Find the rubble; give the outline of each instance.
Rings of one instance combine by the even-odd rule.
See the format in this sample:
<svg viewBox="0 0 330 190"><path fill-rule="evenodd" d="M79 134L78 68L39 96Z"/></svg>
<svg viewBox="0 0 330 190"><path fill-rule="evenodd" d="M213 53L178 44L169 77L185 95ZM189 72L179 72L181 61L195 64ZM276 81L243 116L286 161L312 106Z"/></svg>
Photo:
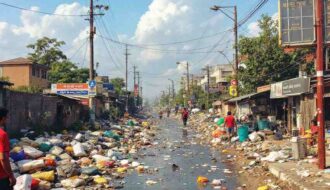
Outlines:
<svg viewBox="0 0 330 190"><path fill-rule="evenodd" d="M84 186L95 187L95 189L106 189L116 184L116 179L121 179L130 168L138 173L143 173L146 169L142 164L137 161L132 159L139 149L143 146L151 145L153 138L156 135L152 131L157 129L150 120L137 120L131 117L129 121L123 121L117 124L111 124L104 122L106 125L99 124L102 130L92 131L87 130L85 131L74 132L66 131L61 134L50 136L46 134L33 139L31 138L11 139L11 152L10 150L11 165L17 177L17 183L14 189L19 190L30 190L32 185L35 189L43 190L58 189L68 189L77 188ZM156 181L148 180L146 184L153 185ZM125 184L121 182L120 186Z"/></svg>

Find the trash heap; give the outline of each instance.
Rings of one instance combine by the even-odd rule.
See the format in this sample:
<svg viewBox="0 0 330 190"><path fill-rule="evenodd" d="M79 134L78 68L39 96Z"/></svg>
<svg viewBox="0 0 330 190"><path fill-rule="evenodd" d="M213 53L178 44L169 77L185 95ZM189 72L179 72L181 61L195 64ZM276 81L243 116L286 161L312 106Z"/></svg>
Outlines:
<svg viewBox="0 0 330 190"><path fill-rule="evenodd" d="M124 185L119 180L124 178L125 174L128 170L135 170L138 172L143 172L145 167L137 161L137 151L144 146L150 145L155 134L157 127L151 125L151 121L139 121L132 119L121 124L123 125L113 125L103 126L103 130L72 132L50 136L46 134L35 139L21 138L20 140L14 139L9 140L12 148L10 153L11 165L17 179L17 183L14 189L19 190L28 190L32 189L41 190L52 190L69 189L83 187L86 189L97 189L120 188Z"/></svg>

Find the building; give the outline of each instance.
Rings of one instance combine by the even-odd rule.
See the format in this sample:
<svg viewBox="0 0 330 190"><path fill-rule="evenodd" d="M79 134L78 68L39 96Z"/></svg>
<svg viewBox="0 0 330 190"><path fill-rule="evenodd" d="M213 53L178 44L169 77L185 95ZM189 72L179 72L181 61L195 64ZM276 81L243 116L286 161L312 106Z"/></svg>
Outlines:
<svg viewBox="0 0 330 190"><path fill-rule="evenodd" d="M4 79L9 79L10 82L14 84L14 88L25 86L28 87L32 87L47 88L49 87L49 83L47 79L47 78L49 67L48 67L44 65L34 63L30 60L29 59L20 57L21 58L17 58L0 62L0 77Z"/></svg>
<svg viewBox="0 0 330 190"><path fill-rule="evenodd" d="M233 65L229 64L221 64L214 66L210 67L210 80L209 78L210 84L210 93L214 93L221 92L225 90L228 84L228 78L232 76L234 73ZM199 86L200 84L206 92L207 88L208 77L206 73L204 73L204 77L200 80Z"/></svg>

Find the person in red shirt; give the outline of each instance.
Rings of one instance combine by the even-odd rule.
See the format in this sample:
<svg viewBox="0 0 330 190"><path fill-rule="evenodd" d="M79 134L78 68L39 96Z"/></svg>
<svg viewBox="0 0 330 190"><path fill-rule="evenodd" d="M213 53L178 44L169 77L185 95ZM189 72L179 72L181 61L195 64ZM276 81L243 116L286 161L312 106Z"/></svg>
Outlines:
<svg viewBox="0 0 330 190"><path fill-rule="evenodd" d="M5 132L3 128L5 125L7 120L8 110L4 108L0 108L0 190L12 190L13 186L16 184L16 180L13 174L10 163L9 156L10 147L9 140L7 133Z"/></svg>
<svg viewBox="0 0 330 190"><path fill-rule="evenodd" d="M189 113L187 109L188 108L184 108L182 112L182 117L183 125L186 126L187 125L187 121L189 117Z"/></svg>
<svg viewBox="0 0 330 190"><path fill-rule="evenodd" d="M224 124L227 129L227 132L229 140L230 140L230 139L234 133L234 132L236 125L235 117L231 115L233 114L229 111L227 114L227 116L226 116Z"/></svg>

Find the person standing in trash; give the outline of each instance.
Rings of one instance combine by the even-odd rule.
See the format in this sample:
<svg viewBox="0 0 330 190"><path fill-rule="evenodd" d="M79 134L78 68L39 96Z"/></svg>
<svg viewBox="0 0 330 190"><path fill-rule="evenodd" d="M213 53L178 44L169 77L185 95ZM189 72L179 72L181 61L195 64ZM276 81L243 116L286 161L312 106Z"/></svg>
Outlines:
<svg viewBox="0 0 330 190"><path fill-rule="evenodd" d="M235 130L236 124L235 117L233 116L232 115L231 111L228 111L227 114L227 116L226 116L224 124L227 130L228 137L229 141L230 139L233 135Z"/></svg>
<svg viewBox="0 0 330 190"><path fill-rule="evenodd" d="M166 111L167 113L167 117L169 117L171 112L171 109L168 107Z"/></svg>
<svg viewBox="0 0 330 190"><path fill-rule="evenodd" d="M176 104L175 109L175 115L177 115L179 110L179 106L180 105Z"/></svg>
<svg viewBox="0 0 330 190"><path fill-rule="evenodd" d="M10 146L9 139L7 134L4 130L4 126L5 126L7 120L8 110L4 108L0 108L0 190L12 190L14 185L16 184L16 179L13 174L11 167L9 158Z"/></svg>
<svg viewBox="0 0 330 190"><path fill-rule="evenodd" d="M188 108L184 108L182 112L182 117L183 125L186 126L187 124L188 119L189 117L189 113L187 109Z"/></svg>

